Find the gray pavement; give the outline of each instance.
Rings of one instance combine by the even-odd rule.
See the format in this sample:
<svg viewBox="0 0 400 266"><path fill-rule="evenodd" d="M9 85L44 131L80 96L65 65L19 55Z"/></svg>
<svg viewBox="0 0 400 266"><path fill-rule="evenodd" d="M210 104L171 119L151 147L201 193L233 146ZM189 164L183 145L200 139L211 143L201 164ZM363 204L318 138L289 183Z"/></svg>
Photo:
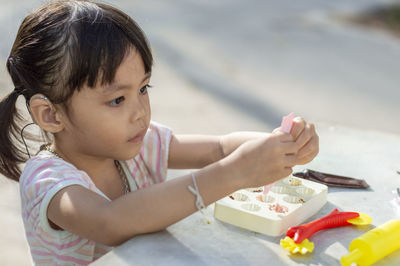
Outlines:
<svg viewBox="0 0 400 266"><path fill-rule="evenodd" d="M368 9L384 1L303 1L299 2L287 1L228 1L209 2L200 4L196 1L174 1L174 5L159 1L152 6L138 2L131 3L128 10L143 26L148 34L159 60L164 60L181 76L212 96L271 127L279 123L282 113L294 111L311 120L338 123L368 129L374 129L399 133L400 127L397 116L400 106L397 101L400 97L398 70L400 66L400 40L385 32L346 23L342 18ZM125 6L125 2L120 1L120 6Z"/></svg>
<svg viewBox="0 0 400 266"><path fill-rule="evenodd" d="M281 117L291 111L317 123L354 127L368 132L381 131L396 135L400 133L399 113L400 85L400 40L386 32L346 23L342 18L380 4L398 1L359 0L347 1L343 0L333 1L314 0L306 1L214 1L172 0L132 1L108 1L129 13L142 27L148 36L153 48L155 59L153 83L154 87L151 91L153 119L170 126L178 133L198 133L221 134L239 130L270 130L279 125ZM0 240L0 263L7 265L27 265L30 260L22 229L17 186L0 179L0 210L2 214L0 225L4 232ZM20 1L0 0L0 33L3 38L0 44L0 61L5 62L20 22L28 11L37 6L43 1ZM0 70L0 96L11 90L12 85L2 63Z"/></svg>

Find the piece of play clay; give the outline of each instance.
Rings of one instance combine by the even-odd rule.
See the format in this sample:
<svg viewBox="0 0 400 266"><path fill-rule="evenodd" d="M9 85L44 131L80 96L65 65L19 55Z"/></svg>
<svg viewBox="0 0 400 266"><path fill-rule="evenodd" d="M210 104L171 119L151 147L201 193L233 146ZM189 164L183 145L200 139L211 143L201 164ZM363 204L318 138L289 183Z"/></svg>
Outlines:
<svg viewBox="0 0 400 266"><path fill-rule="evenodd" d="M292 111L291 113L286 116L285 115L282 119L281 126L281 131L284 133L290 133L290 130L292 130L293 121L294 117L294 113ZM272 188L275 183L272 183L265 186L264 187L264 194L267 194L270 189Z"/></svg>
<svg viewBox="0 0 400 266"><path fill-rule="evenodd" d="M285 133L290 133L292 126L294 117L294 113L292 112L288 115L283 117L282 120L280 130ZM275 183L272 183L265 186L264 187L264 194L267 194L272 187Z"/></svg>
<svg viewBox="0 0 400 266"><path fill-rule="evenodd" d="M288 115L283 117L281 124L281 131L285 133L290 133L292 126L294 117L294 113L292 112Z"/></svg>

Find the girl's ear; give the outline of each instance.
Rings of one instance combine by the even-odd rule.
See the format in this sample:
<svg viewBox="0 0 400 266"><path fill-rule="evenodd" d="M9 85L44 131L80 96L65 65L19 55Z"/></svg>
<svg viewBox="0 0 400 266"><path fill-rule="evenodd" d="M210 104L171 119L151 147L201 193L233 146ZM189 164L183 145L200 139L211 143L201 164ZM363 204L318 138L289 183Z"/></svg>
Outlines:
<svg viewBox="0 0 400 266"><path fill-rule="evenodd" d="M41 94L37 94L32 96L29 103L29 110L33 120L39 127L48 132L55 133L59 132L64 129L64 124L62 120L62 116L61 112L57 110L47 97Z"/></svg>

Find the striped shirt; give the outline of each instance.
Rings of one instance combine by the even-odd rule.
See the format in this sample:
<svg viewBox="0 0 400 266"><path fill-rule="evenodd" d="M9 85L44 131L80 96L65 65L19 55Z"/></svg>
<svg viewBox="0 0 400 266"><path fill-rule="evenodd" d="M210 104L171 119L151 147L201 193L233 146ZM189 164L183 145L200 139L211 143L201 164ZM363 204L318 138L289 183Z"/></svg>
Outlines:
<svg viewBox="0 0 400 266"><path fill-rule="evenodd" d="M109 200L95 185L88 175L71 164L44 150L34 157L28 160L20 178L20 188L23 220L27 239L34 264L43 265L87 265L111 250L112 248L63 230L54 230L49 224L47 216L47 209L50 201L58 191L68 186L75 185L80 185L101 195ZM172 134L170 129L152 121L144 138L140 152L134 159L120 162L127 176L132 191L165 181L167 173L167 165L169 146Z"/></svg>

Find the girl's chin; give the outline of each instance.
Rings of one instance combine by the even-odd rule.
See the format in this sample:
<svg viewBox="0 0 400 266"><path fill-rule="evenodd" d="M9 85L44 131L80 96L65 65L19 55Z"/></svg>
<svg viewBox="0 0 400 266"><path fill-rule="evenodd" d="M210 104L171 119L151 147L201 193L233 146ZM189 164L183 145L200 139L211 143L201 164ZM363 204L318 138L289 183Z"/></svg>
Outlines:
<svg viewBox="0 0 400 266"><path fill-rule="evenodd" d="M121 160L121 161L125 160L129 160L132 159L137 156L140 152L140 145L139 148L133 149L131 149L127 152L123 154L121 153L115 156L116 161L117 160Z"/></svg>

